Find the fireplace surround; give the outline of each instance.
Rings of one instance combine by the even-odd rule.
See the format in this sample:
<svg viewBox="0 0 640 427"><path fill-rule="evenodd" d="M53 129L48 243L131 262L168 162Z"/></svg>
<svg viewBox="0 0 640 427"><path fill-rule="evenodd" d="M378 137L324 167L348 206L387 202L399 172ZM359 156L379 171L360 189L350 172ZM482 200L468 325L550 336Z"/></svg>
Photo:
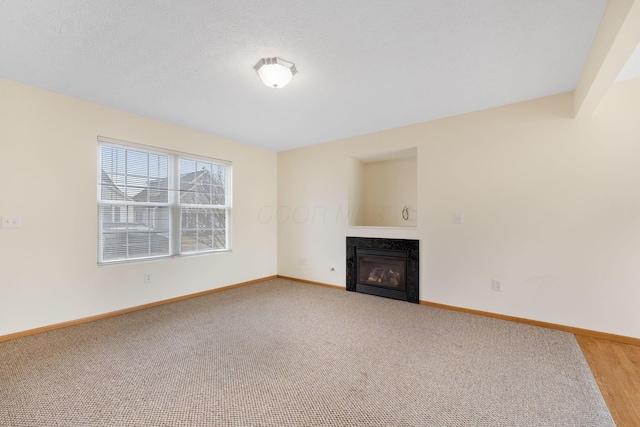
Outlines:
<svg viewBox="0 0 640 427"><path fill-rule="evenodd" d="M346 287L347 291L359 292L401 300L419 304L419 240L378 238L346 237L346 272Z"/></svg>

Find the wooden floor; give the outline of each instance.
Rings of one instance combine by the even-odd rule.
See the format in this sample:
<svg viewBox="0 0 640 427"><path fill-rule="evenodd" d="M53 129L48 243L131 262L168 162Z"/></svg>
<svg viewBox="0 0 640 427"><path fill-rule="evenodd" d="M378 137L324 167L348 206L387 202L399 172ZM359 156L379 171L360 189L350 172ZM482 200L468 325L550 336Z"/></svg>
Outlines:
<svg viewBox="0 0 640 427"><path fill-rule="evenodd" d="M628 345L600 339L577 335L575 336L589 364L617 427L640 427L640 346Z"/></svg>

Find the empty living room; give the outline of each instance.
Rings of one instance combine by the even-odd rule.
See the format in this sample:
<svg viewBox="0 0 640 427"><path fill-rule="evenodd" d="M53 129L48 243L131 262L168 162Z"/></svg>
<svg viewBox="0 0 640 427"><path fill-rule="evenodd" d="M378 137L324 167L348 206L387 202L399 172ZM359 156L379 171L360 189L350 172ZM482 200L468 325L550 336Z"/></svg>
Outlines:
<svg viewBox="0 0 640 427"><path fill-rule="evenodd" d="M0 427L209 426L533 426L639 426L640 418L640 0L489 0L485 1L369 0L306 2L287 0L154 1L9 0L0 2Z"/></svg>

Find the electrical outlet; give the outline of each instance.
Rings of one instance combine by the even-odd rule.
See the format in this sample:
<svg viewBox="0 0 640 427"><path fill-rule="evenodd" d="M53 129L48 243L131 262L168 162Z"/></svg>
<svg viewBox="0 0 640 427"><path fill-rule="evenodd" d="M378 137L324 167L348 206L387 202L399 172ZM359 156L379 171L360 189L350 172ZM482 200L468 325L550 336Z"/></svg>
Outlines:
<svg viewBox="0 0 640 427"><path fill-rule="evenodd" d="M464 215L461 213L454 213L453 220L454 218L454 224L463 224L464 220Z"/></svg>
<svg viewBox="0 0 640 427"><path fill-rule="evenodd" d="M152 277L150 273L145 273L144 278L144 283L151 283L152 281Z"/></svg>
<svg viewBox="0 0 640 427"><path fill-rule="evenodd" d="M17 228L21 228L21 218L20 216L12 215L3 215L2 218L2 228L4 229Z"/></svg>
<svg viewBox="0 0 640 427"><path fill-rule="evenodd" d="M300 264L303 265L308 265L308 258L300 258Z"/></svg>
<svg viewBox="0 0 640 427"><path fill-rule="evenodd" d="M502 280L500 279L492 279L492 290L494 291L501 292L502 290Z"/></svg>

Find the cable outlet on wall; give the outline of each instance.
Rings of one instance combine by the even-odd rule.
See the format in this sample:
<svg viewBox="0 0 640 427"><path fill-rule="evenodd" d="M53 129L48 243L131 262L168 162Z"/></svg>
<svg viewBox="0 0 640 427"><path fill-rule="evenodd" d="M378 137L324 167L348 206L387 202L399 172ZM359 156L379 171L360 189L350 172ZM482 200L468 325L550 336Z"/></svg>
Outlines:
<svg viewBox="0 0 640 427"><path fill-rule="evenodd" d="M150 273L145 273L144 278L144 283L151 283L152 281L152 277Z"/></svg>
<svg viewBox="0 0 640 427"><path fill-rule="evenodd" d="M502 280L500 279L492 279L492 290L494 291L501 292L502 290Z"/></svg>

